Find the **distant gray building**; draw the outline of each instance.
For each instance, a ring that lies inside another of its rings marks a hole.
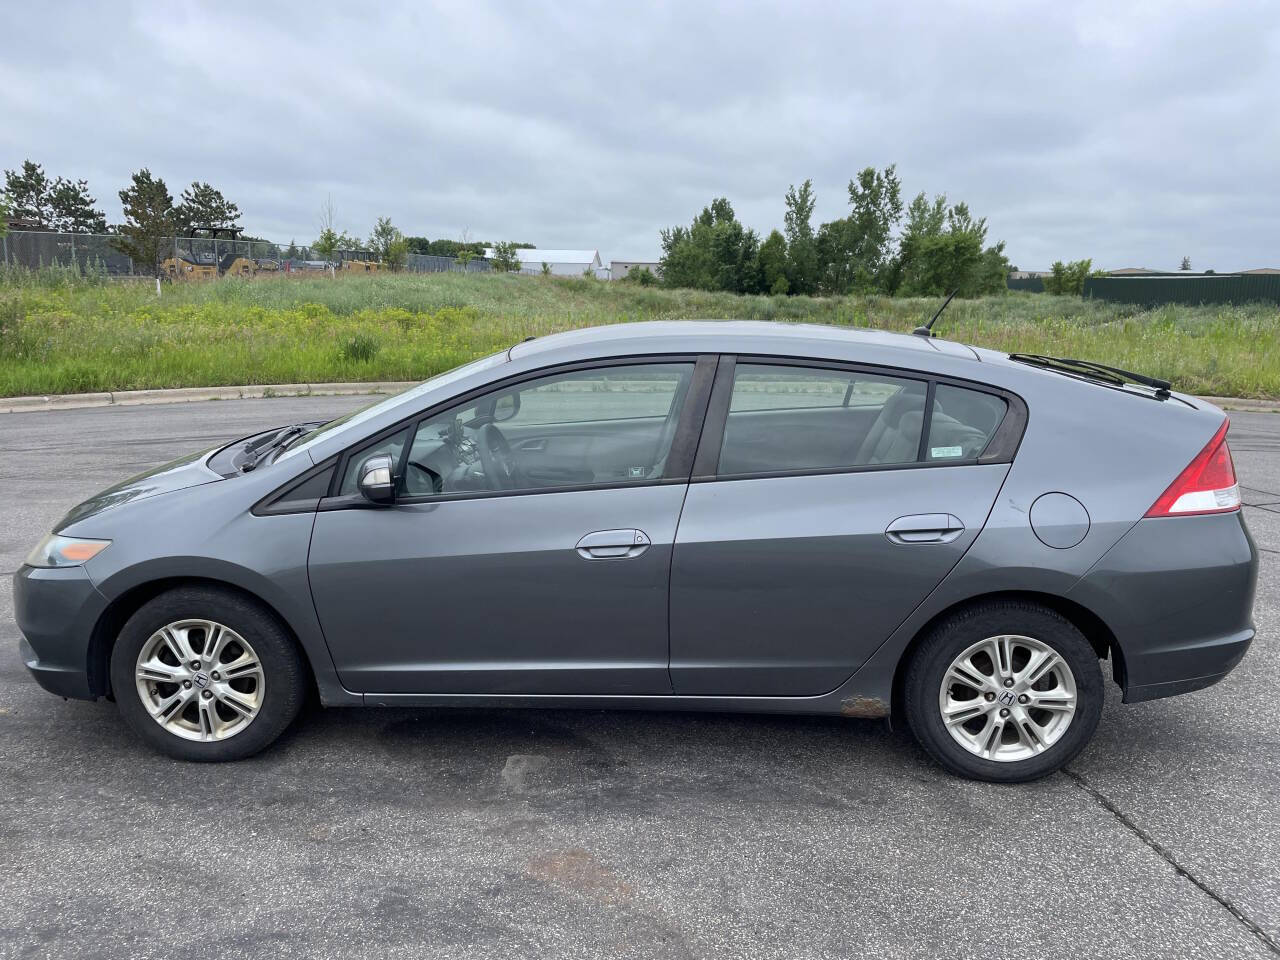
[[[630,270],[647,268],[656,276],[660,278],[662,274],[661,263],[652,261],[631,261],[613,260],[610,264],[609,274],[612,280],[622,280]]]
[[[597,278],[605,278],[605,273],[601,259],[597,250],[563,250],[518,248],[515,252],[521,263],[521,273],[538,274],[542,272],[542,265],[546,264],[551,274],[562,276],[582,276],[588,269]],[[485,257],[493,257],[493,248],[486,248]]]

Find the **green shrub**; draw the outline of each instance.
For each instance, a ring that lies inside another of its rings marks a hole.
[[[370,361],[376,356],[380,348],[378,341],[370,335],[363,333],[358,333],[342,342],[339,352],[340,358],[346,362],[363,363]]]

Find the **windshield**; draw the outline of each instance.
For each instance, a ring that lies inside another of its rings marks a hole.
[[[400,393],[372,403],[328,422],[302,435],[288,445],[278,456],[277,460],[284,460],[307,448],[328,433],[339,428],[354,426],[371,419],[385,411],[424,393],[463,378],[471,373],[494,365],[505,360],[507,351],[499,352],[442,373]]]

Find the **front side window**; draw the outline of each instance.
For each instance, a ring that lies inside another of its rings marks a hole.
[[[734,370],[734,381],[717,473],[725,475],[835,469],[914,462],[918,459],[927,386],[924,381],[846,371],[792,366],[739,363]]]
[[[365,449],[357,456],[348,457],[338,491],[339,496],[350,496],[358,494],[359,466],[370,457],[378,455],[391,455],[394,464],[399,462],[409,435],[409,428],[399,430],[393,435]]]
[[[642,483],[662,478],[694,366],[692,362],[611,366],[556,374],[504,388],[419,422],[403,464],[398,482],[404,496],[420,496],[512,491],[543,491],[569,487]]]

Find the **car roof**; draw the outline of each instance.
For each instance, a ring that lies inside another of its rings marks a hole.
[[[807,323],[729,320],[677,320],[629,322],[573,330],[527,340],[514,346],[509,352],[509,359],[531,359],[540,354],[553,354],[568,350],[580,355],[599,356],[713,349],[706,345],[714,342],[714,349],[723,352],[759,352],[764,348],[774,348],[767,351],[793,355],[830,356],[831,350],[861,345],[919,358],[921,353],[977,360],[979,355],[968,346],[950,341],[872,329]]]

